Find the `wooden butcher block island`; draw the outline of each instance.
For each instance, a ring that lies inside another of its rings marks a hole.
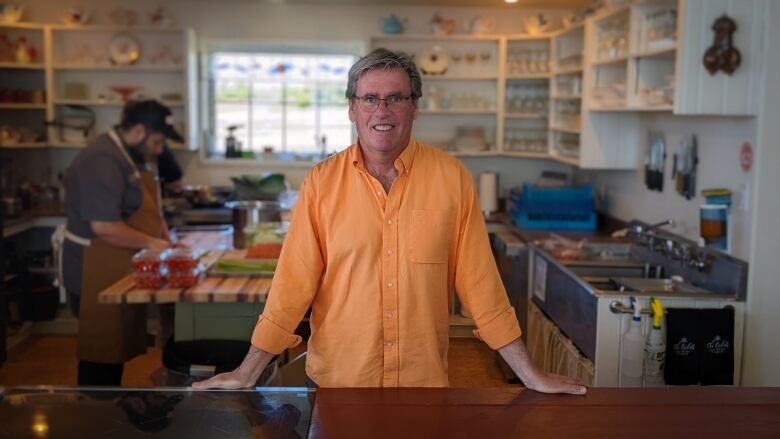
[[[108,304],[131,303],[136,304],[143,303],[210,302],[226,303],[235,302],[265,302],[271,283],[271,277],[258,277],[249,275],[207,276],[191,288],[164,288],[155,290],[136,288],[134,277],[130,267],[128,267],[129,274],[98,294],[99,303]],[[181,236],[181,242],[189,247],[209,250],[207,254],[201,258],[201,264],[207,267],[215,263],[222,258],[241,259],[245,258],[245,250],[232,250],[232,233],[225,231],[214,231],[210,232],[192,232]]]

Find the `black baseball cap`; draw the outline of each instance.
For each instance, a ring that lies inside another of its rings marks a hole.
[[[131,127],[138,124],[143,124],[150,132],[158,132],[164,134],[166,138],[179,142],[184,142],[183,136],[174,129],[174,122],[171,110],[166,106],[155,100],[144,100],[142,101],[131,101],[126,104],[123,110],[122,119],[122,126],[127,127]]]

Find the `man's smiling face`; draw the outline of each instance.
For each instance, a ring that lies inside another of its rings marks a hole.
[[[399,152],[403,150],[410,140],[413,122],[417,114],[418,107],[416,99],[406,99],[388,108],[386,101],[380,101],[376,109],[370,109],[364,108],[358,99],[350,99],[349,112],[350,120],[355,123],[361,147],[372,151],[386,153]],[[363,74],[358,81],[356,89],[356,95],[361,98],[369,96],[382,99],[386,99],[392,96],[397,96],[405,98],[411,96],[411,86],[409,78],[405,71],[401,69],[384,70],[380,69],[373,69]]]

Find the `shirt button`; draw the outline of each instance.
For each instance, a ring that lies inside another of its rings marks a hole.
[[[393,343],[391,342],[385,342],[384,345],[386,348],[391,348],[393,345]]]
[[[382,193],[382,192],[378,190],[376,191],[377,195],[380,195],[381,197]]]
[[[391,218],[389,221],[388,219],[388,224],[391,225],[393,224],[393,220]]]
[[[392,251],[391,249],[387,249],[386,254],[388,255],[392,255]]]
[[[388,320],[393,319],[393,314],[392,312],[388,312],[386,315],[386,317]]]
[[[393,287],[393,283],[392,282],[388,282],[387,285],[388,288],[392,288]]]

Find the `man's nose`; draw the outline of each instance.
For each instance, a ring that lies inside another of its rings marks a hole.
[[[383,100],[380,100],[375,111],[375,113],[388,113],[390,112],[390,108],[388,104],[386,99],[381,99]]]

